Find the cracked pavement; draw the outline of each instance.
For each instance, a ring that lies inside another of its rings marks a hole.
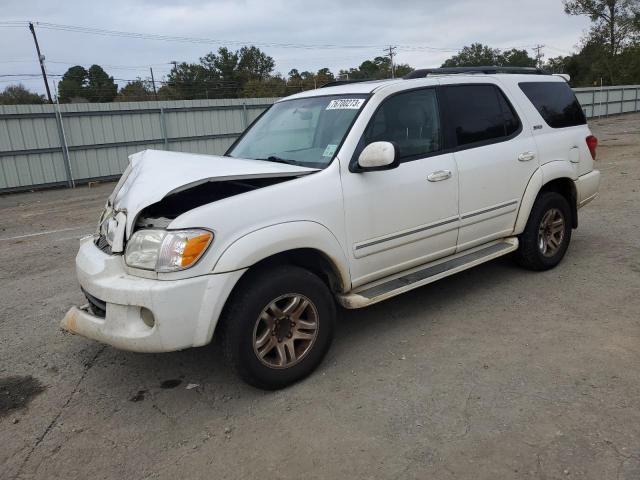
[[[0,479],[282,478],[521,479],[640,479],[640,133],[640,114],[599,119],[590,123],[600,142],[597,165],[604,174],[600,197],[580,212],[580,224],[564,262],[551,272],[534,273],[521,270],[503,258],[361,311],[341,311],[334,345],[316,373],[301,383],[280,392],[263,392],[244,385],[229,373],[215,345],[176,353],[152,355],[123,352],[59,331],[58,323],[70,305],[83,300],[75,279],[73,262],[79,236],[93,230],[103,203],[114,184],[0,196],[0,378],[33,377],[45,387],[24,400],[23,407],[0,412]]]

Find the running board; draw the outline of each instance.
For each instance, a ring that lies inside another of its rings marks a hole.
[[[412,269],[362,286],[349,293],[338,296],[338,300],[344,308],[353,309],[368,306],[438,280],[515,251],[518,247],[518,240],[515,236],[504,239],[477,247]]]

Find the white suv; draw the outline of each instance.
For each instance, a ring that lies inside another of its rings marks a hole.
[[[96,235],[82,239],[76,261],[78,278],[89,304],[71,308],[62,321],[62,328],[123,349],[144,352],[172,351],[210,343],[215,332],[233,368],[249,383],[266,389],[281,388],[309,374],[321,361],[330,344],[336,315],[335,300],[348,309],[367,306],[511,252],[519,264],[533,270],[549,269],[561,262],[578,221],[577,210],[598,195],[599,172],[593,169],[597,140],[591,135],[583,112],[565,79],[536,72],[478,68],[455,70],[420,70],[403,79],[341,84],[306,92],[280,100],[259,117],[223,157],[148,150],[130,156],[130,164],[108,200]]]

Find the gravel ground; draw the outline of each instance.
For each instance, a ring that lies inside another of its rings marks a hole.
[[[342,311],[335,342],[325,362],[311,378],[283,391],[268,393],[245,386],[230,374],[214,346],[159,355],[122,352],[60,331],[57,324],[71,304],[83,302],[75,277],[73,262],[79,236],[92,231],[103,203],[113,185],[0,196],[0,478],[130,479],[147,478],[285,478],[518,479],[523,478],[640,479],[640,114],[593,121],[592,128],[601,141],[598,164],[603,174],[600,198],[581,211],[580,224],[564,262],[551,272],[535,273],[520,270],[503,258],[361,311]]]

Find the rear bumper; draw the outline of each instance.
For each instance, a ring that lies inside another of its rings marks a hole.
[[[104,318],[94,315],[87,306],[70,308],[60,324],[66,330],[113,346],[120,349],[142,352],[162,352],[179,350],[209,343],[223,307],[231,291],[245,270],[169,281],[136,277],[125,273],[122,256],[106,255],[94,245],[91,238],[82,239],[76,262],[76,270],[81,287],[92,296],[106,303]]]
[[[600,174],[599,170],[594,170],[579,177],[575,182],[577,197],[577,208],[581,208],[597,197],[600,181]]]

